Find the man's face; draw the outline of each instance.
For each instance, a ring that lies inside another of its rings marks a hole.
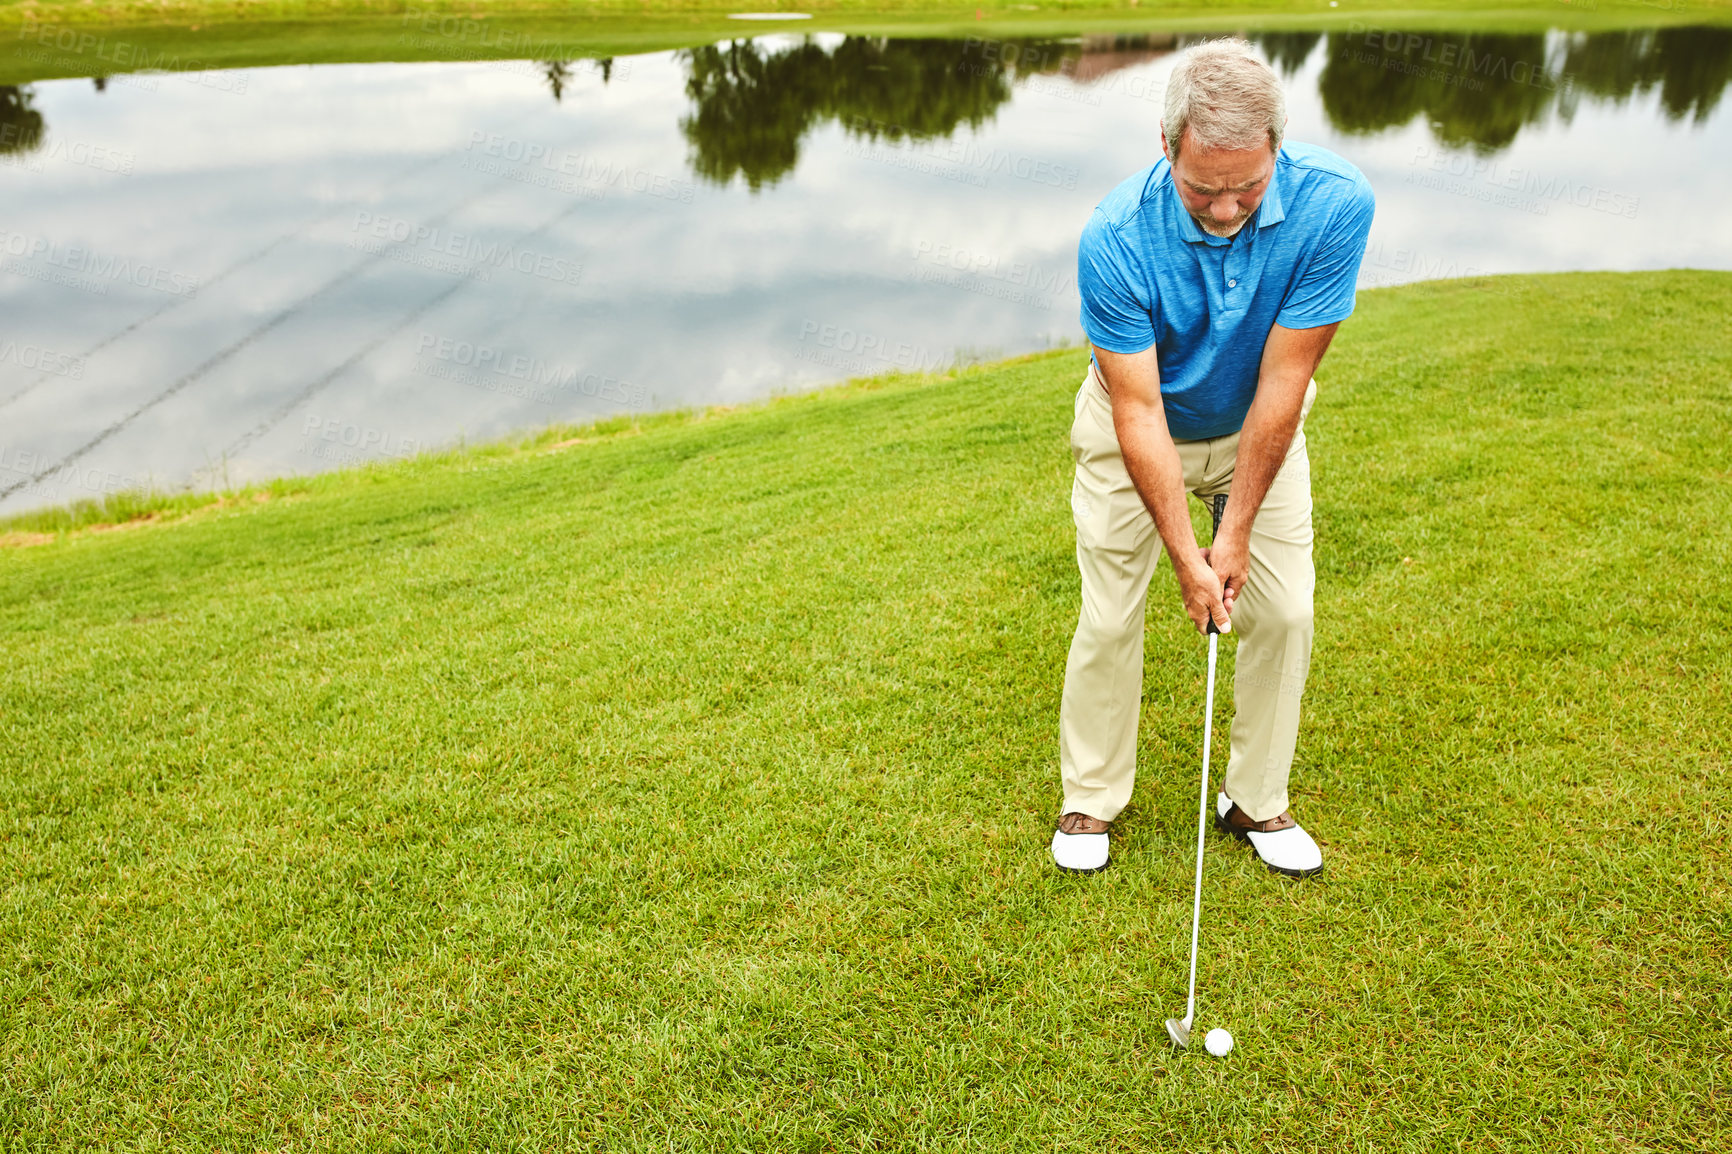
[[[1255,211],[1267,189],[1274,168],[1274,153],[1268,146],[1246,150],[1214,149],[1199,147],[1188,129],[1179,156],[1172,166],[1175,183],[1184,206],[1202,230],[1217,237],[1233,237]],[[1171,150],[1163,130],[1162,139],[1163,149],[1171,160]]]

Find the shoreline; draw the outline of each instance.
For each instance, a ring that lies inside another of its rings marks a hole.
[[[1263,0],[1222,7],[1197,2],[1146,8],[1134,3],[1073,7],[1060,3],[1012,4],[1001,2],[935,10],[912,6],[803,5],[807,20],[732,20],[728,14],[752,5],[700,3],[671,6],[522,3],[494,4],[485,15],[449,0],[379,5],[176,2],[88,6],[57,1],[6,5],[0,11],[0,84],[17,85],[44,80],[207,72],[307,64],[607,59],[775,34],[841,34],[898,38],[1063,38],[1088,35],[1150,35],[1240,31],[1350,31],[1365,28],[1511,32],[1562,29],[1584,31],[1732,22],[1732,0],[1590,0],[1505,9],[1488,0],[1402,6],[1344,0],[1272,5]]]
[[[927,387],[1042,360],[1082,355],[1085,346],[1078,344],[1029,352],[989,361],[953,363],[925,371],[893,369],[883,373],[851,377],[790,392],[778,392],[747,402],[621,414],[581,424],[555,423],[519,431],[476,444],[462,442],[360,459],[339,452],[336,468],[281,476],[221,489],[127,489],[96,498],[0,515],[0,547],[47,544],[48,540],[145,523],[172,523],[210,512],[340,489],[362,481],[466,462],[499,462],[621,440],[669,428],[690,426],[725,418],[751,418],[790,404],[820,404],[865,392]],[[1360,299],[1470,290],[1478,294],[1514,297],[1525,291],[1527,283],[1547,278],[1592,277],[1628,281],[1660,275],[1706,273],[1732,276],[1720,270],[1673,269],[1623,272],[1559,272],[1450,277],[1361,288]]]
[[[466,461],[499,461],[554,453],[581,446],[609,443],[657,430],[762,413],[790,403],[812,403],[900,386],[926,387],[969,375],[1081,352],[1081,347],[1072,344],[983,362],[971,362],[925,371],[893,369],[877,374],[849,377],[790,392],[775,392],[752,401],[624,413],[581,424],[561,422],[520,430],[483,442],[448,444],[364,458],[342,451],[333,452],[334,467],[313,472],[284,475],[221,489],[124,489],[99,497],[0,515],[0,548],[41,545],[73,533],[79,535],[150,523],[175,523],[197,515],[327,490],[367,477]],[[342,432],[337,431],[337,444],[343,449]]]

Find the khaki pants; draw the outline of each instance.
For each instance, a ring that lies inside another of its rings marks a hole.
[[[1082,589],[1081,613],[1068,658],[1060,714],[1060,758],[1065,812],[1078,811],[1109,822],[1127,805],[1132,793],[1143,678],[1144,611],[1150,579],[1162,548],[1154,522],[1125,468],[1113,424],[1109,397],[1092,363],[1076,399],[1070,446],[1076,463],[1072,497]],[[1233,631],[1239,637],[1233,691],[1236,709],[1224,792],[1253,820],[1266,820],[1288,808],[1288,785],[1312,643],[1313,537],[1309,470],[1304,425],[1317,391],[1314,380],[1308,387],[1297,432],[1257,514],[1249,543],[1249,580],[1234,602]],[[1177,444],[1187,491],[1207,500],[1231,487],[1239,434]]]

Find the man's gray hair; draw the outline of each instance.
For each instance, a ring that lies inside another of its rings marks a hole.
[[[1251,44],[1241,39],[1231,38],[1206,41],[1183,51],[1167,82],[1162,125],[1172,160],[1176,160],[1187,128],[1196,147],[1235,150],[1260,148],[1266,142],[1274,152],[1280,148],[1287,117],[1284,94],[1276,74],[1254,54]]]

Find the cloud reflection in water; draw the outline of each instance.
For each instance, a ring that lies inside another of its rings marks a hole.
[[[629,409],[737,401],[859,373],[941,364],[956,354],[1003,355],[1077,338],[1074,242],[1089,209],[1120,179],[1155,158],[1161,82],[1182,37],[1033,41],[900,41],[822,36],[745,41],[612,63],[381,65],[256,70],[244,86],[59,82],[0,90],[0,185],[13,208],[0,239],[0,487],[26,482],[0,509],[69,501],[128,484],[253,479]],[[1254,37],[1290,79],[1291,135],[1341,150],[1371,175],[1381,203],[1362,284],[1497,271],[1732,265],[1732,223],[1699,216],[1697,193],[1732,176],[1722,97],[1732,65],[1732,33],[1714,28],[1548,35],[1398,34],[1364,30]]]

